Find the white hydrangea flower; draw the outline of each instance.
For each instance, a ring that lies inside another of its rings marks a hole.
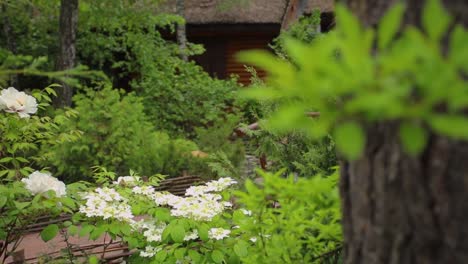
[[[220,192],[232,185],[237,184],[237,182],[231,178],[227,177],[223,178],[220,178],[220,179],[208,182],[204,185],[194,186],[189,187],[186,191],[185,195],[188,196],[201,196],[211,192]]]
[[[158,247],[149,246],[146,246],[145,249],[146,250],[140,251],[140,256],[143,257],[148,257],[148,258],[152,257],[158,252],[162,249]]]
[[[177,196],[176,196],[170,193],[162,192],[155,192],[155,193],[151,195],[151,199],[159,206],[171,205],[171,206],[177,203],[182,199],[184,198]]]
[[[150,196],[153,194],[154,194],[155,191],[154,187],[150,186],[135,186],[132,190],[133,193],[136,194]]]
[[[139,232],[142,232],[148,242],[161,242],[162,240],[162,234],[164,230],[166,227],[166,223],[162,222],[157,225],[153,224],[155,223],[147,222],[142,220],[142,221],[135,222],[131,224],[131,227],[135,230]]]
[[[198,237],[198,232],[197,230],[193,230],[192,232],[185,235],[184,240],[185,241],[196,240]]]
[[[37,112],[38,107],[36,99],[32,96],[28,95],[24,92],[20,92],[12,87],[10,87],[1,91],[0,98],[0,110],[4,110],[6,112],[13,113],[17,113],[22,118],[27,118],[31,114],[33,114]]]
[[[179,199],[172,204],[171,215],[178,217],[182,217],[192,219],[198,221],[210,221],[217,215],[221,213],[226,209],[225,204],[219,201],[222,197],[217,194],[206,194],[202,196],[191,197],[191,196]]]
[[[57,197],[66,196],[66,188],[65,184],[61,181],[53,177],[47,173],[42,173],[38,171],[35,171],[26,178],[22,179],[22,182],[25,183],[27,189],[34,195],[52,190],[55,192]]]
[[[130,186],[134,186],[140,182],[140,177],[136,176],[120,176],[122,177],[118,177],[117,181],[114,181],[113,184],[118,185],[122,184],[125,185]]]
[[[251,237],[249,240],[254,243],[257,241],[257,237]]]
[[[114,218],[120,221],[128,222],[132,223],[134,217],[131,211],[131,207],[130,207],[125,199],[116,191],[112,189],[106,187],[104,188],[97,188],[93,191],[86,193],[83,197],[86,201],[85,205],[80,206],[79,211],[84,214],[88,217],[101,217],[104,219]]]
[[[211,181],[205,184],[212,191],[216,192],[220,192],[232,185],[237,184],[237,182],[231,178],[227,177],[223,178],[221,178],[216,181]]]
[[[231,231],[226,229],[220,228],[212,228],[208,231],[208,235],[210,239],[220,240],[225,238],[228,237],[231,232]]]

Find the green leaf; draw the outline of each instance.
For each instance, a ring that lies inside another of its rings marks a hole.
[[[11,157],[6,157],[1,159],[0,158],[0,163],[6,163],[11,161],[12,160],[14,159]]]
[[[95,228],[94,226],[90,225],[85,225],[87,226],[82,227],[79,233],[79,236],[82,237],[88,234],[90,234],[90,232],[92,232]]]
[[[95,240],[97,239],[107,231],[107,225],[99,225],[101,226],[97,226],[90,234],[90,238],[91,240]]]
[[[175,225],[171,230],[171,236],[174,241],[174,242],[181,243],[184,241],[185,233],[184,227],[181,225]]]
[[[98,264],[99,262],[99,260],[97,256],[93,255],[88,258],[88,263],[91,264]]]
[[[207,224],[203,224],[198,227],[198,232],[199,236],[202,241],[206,241],[209,240],[208,229],[209,231],[209,226],[205,225]]]
[[[350,121],[337,126],[334,131],[334,136],[337,148],[345,157],[351,160],[358,159],[361,155],[364,149],[366,141],[365,133],[361,126],[356,122]]]
[[[449,55],[450,61],[459,67],[464,69],[468,73],[468,66],[466,62],[468,59],[468,50],[466,47],[466,43],[468,43],[468,32],[460,25],[456,25],[451,35],[450,42],[450,48]]]
[[[155,258],[156,261],[158,261],[158,263],[164,263],[163,261],[165,260],[167,256],[167,253],[164,249],[156,253]]]
[[[5,196],[0,196],[0,208],[5,206],[5,205],[7,202],[8,198]]]
[[[457,139],[468,139],[468,120],[466,117],[458,115],[448,115],[440,114],[431,116],[429,122],[432,128],[437,132],[443,135]]]
[[[220,251],[218,250],[214,250],[211,255],[212,260],[216,263],[222,263],[224,259],[224,254]]]
[[[69,226],[67,230],[68,230],[68,233],[72,236],[73,236],[78,233],[78,227],[74,225],[70,225],[72,226]]]
[[[186,249],[184,248],[179,248],[175,250],[174,255],[177,259],[183,259],[185,257]]]
[[[59,228],[57,224],[51,224],[42,230],[40,234],[41,237],[44,242],[47,242],[54,238],[58,233],[59,232]]]
[[[427,0],[426,4],[423,10],[422,19],[422,25],[425,31],[431,39],[438,42],[442,38],[443,34],[447,31],[451,21],[451,17],[444,8],[440,0]]]
[[[416,124],[412,123],[403,123],[400,127],[400,139],[406,152],[412,155],[417,155],[423,150],[426,145],[427,141],[427,134],[425,130],[420,126]]]
[[[197,251],[193,250],[190,250],[189,249],[188,254],[190,258],[194,263],[198,263],[200,262],[201,256]]]
[[[380,49],[386,48],[391,41],[395,36],[399,29],[405,9],[403,4],[399,3],[393,6],[383,17],[379,24],[378,29],[378,45]]]
[[[234,251],[237,256],[242,257],[246,257],[248,254],[247,247],[247,243],[244,241],[241,240],[237,242],[235,246],[234,244]]]
[[[20,202],[14,201],[15,207],[20,210],[24,209],[25,208],[31,204],[30,202]]]
[[[339,25],[339,30],[340,28],[341,33],[345,34],[347,37],[355,41],[355,40],[359,40],[361,29],[361,25],[358,19],[352,14],[350,10],[346,8],[343,4],[336,4],[336,10],[335,8],[337,25]]]

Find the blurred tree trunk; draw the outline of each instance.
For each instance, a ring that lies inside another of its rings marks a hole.
[[[182,24],[178,24],[177,27],[177,41],[179,45],[180,54],[180,58],[185,61],[189,60],[188,59],[186,52],[187,46],[186,27],[186,23]],[[185,5],[184,0],[176,0],[176,11],[177,15],[178,15],[185,18]]]
[[[399,143],[398,124],[391,122],[383,122],[367,128],[368,140],[364,156],[360,160],[351,162],[341,162],[341,172],[340,189],[342,200],[344,237],[345,241],[344,263],[368,264],[383,263],[407,264],[420,263],[468,263],[468,226],[466,222],[468,216],[468,143],[451,140],[437,135],[431,135],[427,147],[419,157],[411,157],[404,153]],[[398,0],[344,0],[353,12],[368,26],[375,26],[388,7]],[[458,23],[468,24],[468,0],[444,0],[445,6],[455,17]],[[404,23],[418,25],[425,0],[406,0],[407,10]]]
[[[78,0],[61,0],[60,17],[59,31],[60,33],[59,53],[56,68],[58,70],[65,70],[73,68],[75,66],[76,50],[75,46],[78,17]],[[61,83],[61,87],[57,88],[57,92],[58,96],[54,99],[54,105],[57,107],[71,106],[73,91],[72,87],[64,83]]]
[[[3,28],[7,49],[14,54],[18,53],[17,52],[16,47],[16,40],[14,35],[13,34],[11,25],[9,17],[11,12],[8,12],[7,7],[8,2],[4,2],[2,3],[1,4],[1,10],[3,18]],[[18,89],[20,89],[18,79],[18,75],[14,74],[10,76],[10,82],[12,86]]]

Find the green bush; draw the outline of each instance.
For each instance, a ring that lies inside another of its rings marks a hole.
[[[91,178],[91,166],[102,166],[121,175],[127,174],[131,169],[143,175],[152,175],[158,173],[168,174],[173,176],[178,174],[188,166],[190,157],[189,152],[198,149],[194,142],[183,140],[171,140],[167,134],[155,132],[143,111],[143,105],[140,98],[133,93],[127,94],[107,87],[100,91],[88,89],[84,94],[79,94],[74,97],[76,109],[80,114],[76,119],[67,121],[67,127],[83,131],[83,135],[78,141],[60,145],[52,150],[52,165],[67,182]]]
[[[240,227],[244,239],[252,241],[248,249],[248,253],[241,257],[242,263],[328,263],[332,257],[335,261],[329,263],[340,263],[335,260],[340,258],[343,240],[340,221],[341,217],[337,184],[338,180],[338,171],[328,177],[316,176],[296,179],[292,176],[283,178],[283,171],[275,174],[260,172],[261,177],[261,184],[256,184],[249,180],[245,181],[245,191],[236,191],[235,195],[244,213],[234,212],[233,219]]]

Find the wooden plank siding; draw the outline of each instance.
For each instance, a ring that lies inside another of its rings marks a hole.
[[[247,86],[250,82],[251,75],[246,71],[243,63],[238,62],[235,56],[239,51],[257,49],[269,49],[268,45],[280,32],[280,24],[217,24],[215,25],[188,25],[187,31],[188,33],[188,40],[193,43],[202,44],[205,48],[205,53],[191,58],[199,65],[203,67],[211,76],[223,79],[229,78],[232,74],[239,76],[239,82]],[[261,78],[265,78],[265,72],[258,70],[258,74]]]
[[[251,74],[245,70],[244,63],[238,62],[236,58],[236,55],[239,51],[257,49],[268,49],[268,45],[272,39],[267,37],[256,37],[249,36],[243,37],[235,38],[227,42],[226,53],[225,62],[226,60],[226,73],[228,77],[232,74],[239,76],[238,81],[247,86],[250,82]],[[257,73],[260,78],[264,78],[267,74],[262,70],[256,69]]]

